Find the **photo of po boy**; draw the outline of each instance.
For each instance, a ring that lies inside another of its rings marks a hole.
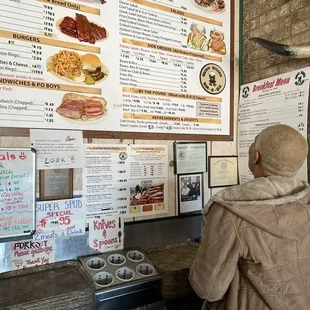
[[[61,105],[57,107],[56,112],[63,117],[69,120],[73,120],[78,122],[82,122],[93,121],[101,119],[107,115],[107,104],[106,100],[101,97],[96,97],[94,96],[90,97],[78,94],[70,93],[64,95]]]

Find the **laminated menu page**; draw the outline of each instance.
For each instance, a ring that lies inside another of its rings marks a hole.
[[[310,67],[309,67],[272,77],[259,81],[244,85],[241,88],[239,111],[238,136],[238,150],[239,156],[238,161],[240,183],[253,179],[253,176],[248,167],[248,151],[255,138],[261,131],[267,127],[278,124],[285,124],[297,129],[307,140],[307,136],[309,85]],[[307,181],[307,160],[296,175],[302,180]]]
[[[8,127],[91,130],[159,133],[228,135],[230,128],[232,82],[231,59],[233,50],[231,37],[232,15],[231,0],[110,0],[103,1],[53,0],[2,0],[0,4],[0,100],[1,126]]]
[[[167,213],[168,207],[168,147],[164,145],[135,145],[117,144],[105,145],[87,144],[85,147],[85,167],[83,175],[83,193],[85,201],[87,218],[90,218],[95,215],[100,215],[109,214],[114,211],[123,217]]]

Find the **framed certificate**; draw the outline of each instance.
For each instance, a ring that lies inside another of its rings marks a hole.
[[[50,169],[48,170],[40,170],[39,179],[40,186],[39,191],[39,198],[41,201],[52,200],[68,199],[73,197],[73,169]]]
[[[203,142],[174,142],[174,170],[175,174],[181,174],[198,173],[207,172],[207,143]]]
[[[208,178],[208,188],[222,187],[226,187],[235,185],[239,184],[238,171],[238,156],[209,156],[209,160],[208,167],[209,165]]]
[[[180,215],[188,213],[201,212],[203,205],[204,198],[203,195],[204,191],[203,190],[203,175],[202,173],[196,174],[178,175],[178,197],[179,213]]]

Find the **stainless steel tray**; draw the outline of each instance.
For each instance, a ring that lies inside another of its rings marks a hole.
[[[161,279],[160,275],[153,263],[151,262],[143,251],[139,249],[128,249],[125,250],[81,257],[78,258],[84,267],[86,272],[94,281],[96,290],[110,290],[118,286],[122,286],[133,285],[134,283],[143,282],[154,281],[154,279]]]

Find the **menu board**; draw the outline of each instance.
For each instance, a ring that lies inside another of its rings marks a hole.
[[[3,242],[10,238],[19,239],[25,239],[31,235],[35,230],[35,151],[30,149],[0,149],[0,242]]]
[[[285,124],[297,129],[307,140],[307,125],[308,107],[310,67],[298,70],[259,81],[248,84],[241,87],[239,110],[239,121],[238,125],[239,133],[238,139],[239,143],[239,177],[241,184],[254,178],[248,167],[248,151],[256,136],[264,129],[269,126],[279,124]],[[307,181],[307,161],[299,171],[297,175],[300,179]]]
[[[85,147],[85,160],[86,166],[84,170],[83,185],[84,198],[86,205],[86,213],[88,218],[98,215],[110,214],[112,210],[124,217],[166,213],[168,209],[168,147],[163,145],[103,145],[87,144]]]
[[[8,127],[92,130],[122,132],[229,136],[230,132],[231,98],[233,89],[231,72],[233,44],[231,36],[233,0],[118,0],[96,1],[34,0],[2,0],[0,6],[1,17],[0,26],[0,81],[1,91],[0,100],[1,126]]]

